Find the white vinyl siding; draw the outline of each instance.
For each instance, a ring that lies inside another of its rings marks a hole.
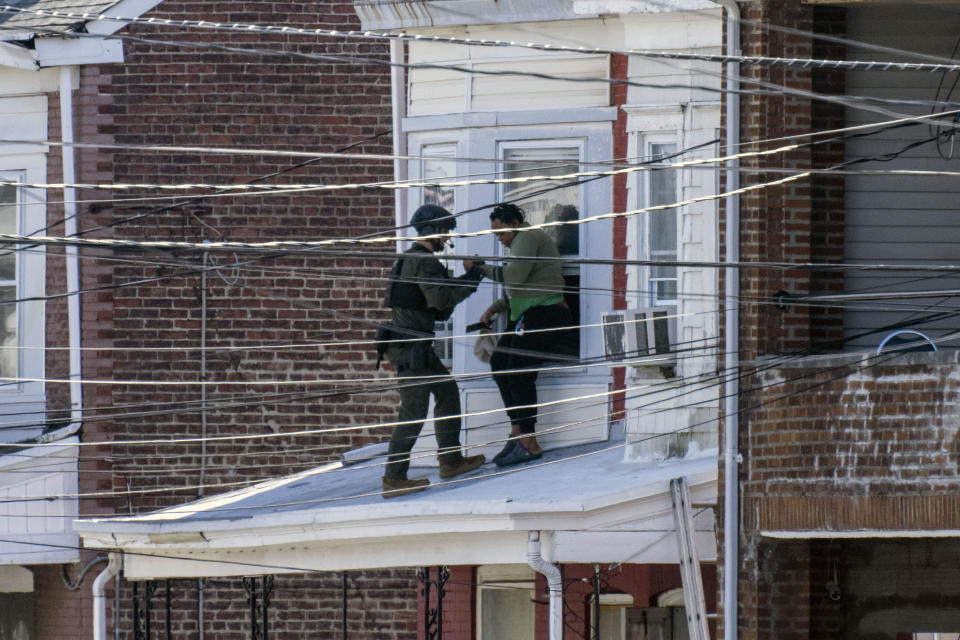
[[[956,264],[960,239],[960,219],[957,215],[960,188],[954,176],[930,176],[850,175],[845,179],[845,228],[844,257],[846,262],[877,264]],[[849,38],[947,57],[953,49],[958,35],[952,21],[930,21],[928,16],[908,8],[872,7],[868,9],[849,9]],[[845,307],[844,328],[848,349],[874,349],[891,330],[890,326],[901,322],[934,338],[960,327],[960,321],[952,317],[933,322],[921,322],[922,316],[940,311],[944,298],[911,299],[898,311],[890,308],[897,300],[881,300]],[[941,75],[928,73],[849,71],[846,77],[847,95],[933,101]],[[919,272],[846,271],[845,290],[849,293],[960,288],[960,276]],[[891,129],[846,141],[846,159],[865,159],[898,152],[910,144],[932,136],[930,128],[926,124]],[[850,169],[901,169],[955,172],[960,165],[960,142],[954,148],[952,160],[939,157],[935,143],[927,143],[888,161],[857,164]],[[897,116],[847,108],[847,126],[889,120]],[[919,115],[931,113],[930,105],[888,104],[882,108],[901,114]],[[850,49],[849,58],[868,59],[876,53]],[[956,77],[948,75],[943,86],[948,89]],[[948,140],[942,150],[948,154],[953,143]],[[957,102],[960,96],[955,89],[950,99]],[[895,59],[894,54],[885,54],[885,59]]]
[[[407,113],[411,116],[480,111],[494,111],[605,106],[609,104],[609,85],[605,82],[569,82],[558,79],[516,75],[493,75],[434,68],[414,67],[408,73],[409,83]],[[605,55],[586,55],[505,47],[485,47],[414,41],[408,44],[408,59],[411,64],[426,63],[437,65],[452,65],[478,71],[502,71],[544,74],[561,78],[596,78],[602,80],[609,78],[609,58]],[[539,42],[579,45],[584,34],[598,30],[599,21],[579,22],[577,26],[561,22],[539,24],[535,40]],[[500,40],[519,40],[525,42],[532,40],[530,32],[500,27],[490,37]],[[488,29],[481,27],[471,27],[469,32],[453,30],[437,31],[436,35],[456,37],[483,38]]]
[[[716,370],[718,323],[717,270],[690,265],[671,271],[640,266],[627,268],[627,308],[645,308],[654,303],[676,309],[675,346],[679,353],[674,378],[664,378],[659,368],[629,367],[627,386],[657,383],[656,390],[626,394],[627,459],[647,459],[682,454],[691,446],[716,447],[717,390],[710,377]],[[682,156],[683,160],[714,157],[719,153],[719,144],[707,144],[719,137],[721,96],[698,85],[719,87],[722,66],[665,63],[635,56],[630,58],[629,79],[656,87],[632,86],[628,88],[627,125],[630,158],[641,159],[666,150],[658,145],[675,144],[677,151],[700,147]],[[681,262],[715,262],[718,258],[718,200],[707,200],[673,209],[671,232],[651,239],[651,215],[641,214],[627,219],[628,259],[669,259],[669,245],[675,243],[676,259]],[[625,21],[627,41],[644,43],[644,48],[709,52],[721,51],[722,25],[716,12],[690,12],[647,16]],[[718,193],[717,173],[689,168],[675,171],[674,203]],[[653,173],[639,172],[628,179],[628,210],[666,202],[669,184],[660,184]],[[666,282],[675,277],[676,297],[671,301],[665,290],[661,296],[651,295],[659,282]],[[679,399],[676,394],[679,387],[685,391]]]
[[[672,104],[719,101],[721,95],[718,91],[722,86],[722,65],[710,62],[667,60],[632,56],[629,63],[628,79],[646,86],[629,86],[629,104]],[[656,51],[710,54],[722,54],[720,9],[691,12],[671,12],[623,17],[627,47]]]
[[[78,517],[78,500],[74,498],[42,499],[28,499],[32,497],[76,494],[78,487],[78,437],[72,437],[52,446],[22,450],[0,457],[0,564],[34,564],[70,562],[78,560],[77,536],[72,527],[71,521]],[[43,542],[52,546],[44,548]]]

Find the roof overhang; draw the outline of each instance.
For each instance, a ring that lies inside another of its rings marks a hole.
[[[357,485],[377,486],[381,467],[343,468],[338,464],[143,516],[74,522],[86,547],[123,552],[125,575],[133,579],[243,575],[432,565],[512,564],[525,562],[528,531],[542,531],[544,558],[563,563],[677,563],[678,557],[669,482],[674,477],[686,476],[692,503],[716,501],[717,460],[714,455],[644,464],[622,462],[621,450],[590,458],[469,478],[419,494],[383,501],[377,494],[343,499],[336,493],[357,492]],[[713,509],[700,509],[694,519],[699,556],[710,562],[716,555]],[[350,487],[337,486],[339,476],[350,476]],[[569,478],[565,489],[557,486],[558,474]],[[299,498],[327,495],[319,501]]]
[[[86,34],[71,36],[51,35],[49,31],[39,28],[33,30],[25,26],[22,31],[7,33],[2,39],[9,41],[16,40],[33,44],[33,49],[0,42],[0,65],[32,70],[48,67],[124,62],[123,49],[121,40],[90,37],[99,35],[110,36],[127,25],[127,21],[93,19],[85,23]],[[137,18],[159,4],[163,0],[122,0],[99,14],[106,17]],[[14,53],[7,51],[8,46],[20,52]]]
[[[434,0],[430,2],[397,0],[355,0],[354,7],[364,30],[384,30],[469,25],[517,23],[599,18],[603,16],[712,9],[717,5],[707,0],[481,0]]]
[[[872,529],[838,530],[825,529],[821,530],[769,530],[761,531],[761,536],[780,539],[866,539],[889,538],[960,538],[960,530],[954,529],[932,530],[906,529],[892,529],[888,530]]]

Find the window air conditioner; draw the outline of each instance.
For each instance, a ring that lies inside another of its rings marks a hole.
[[[670,377],[674,376],[673,369],[676,364],[675,341],[675,309],[666,307],[644,308],[612,311],[602,314],[602,323],[605,354],[608,359],[619,361],[628,361],[633,367],[659,367],[664,375]]]

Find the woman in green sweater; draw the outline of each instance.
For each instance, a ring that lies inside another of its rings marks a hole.
[[[513,204],[503,203],[496,206],[490,215],[491,226],[500,242],[510,250],[510,256],[501,267],[483,265],[484,274],[491,279],[505,284],[506,295],[490,306],[483,314],[480,322],[489,325],[496,314],[509,311],[509,329],[500,339],[489,363],[511,423],[511,437],[493,461],[500,467],[539,459],[543,452],[535,436],[537,393],[536,388],[537,366],[549,361],[569,361],[575,348],[570,330],[549,331],[573,325],[572,315],[563,297],[564,281],[558,248],[553,239],[541,230],[527,228],[522,209]],[[539,257],[545,260],[514,259]]]

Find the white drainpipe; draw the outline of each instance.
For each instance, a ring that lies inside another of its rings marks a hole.
[[[121,567],[120,556],[114,553],[110,553],[107,567],[95,578],[92,588],[93,594],[93,640],[106,640],[106,604],[105,589],[108,582],[117,575]]]
[[[725,328],[724,369],[729,377],[724,400],[724,546],[723,581],[724,640],[738,640],[739,491],[738,476],[740,454],[738,449],[739,429],[739,317],[739,270],[731,265],[726,269],[725,290]],[[726,62],[726,69],[726,155],[731,156],[739,152],[740,137],[739,78],[740,65],[736,62]],[[739,195],[732,195],[727,199],[726,216],[726,263],[739,262],[740,204]],[[735,0],[712,0],[726,9],[726,49],[728,55],[740,56],[740,10]],[[727,160],[726,191],[734,191],[740,188],[738,159]]]
[[[561,573],[559,567],[543,559],[541,554],[540,531],[530,531],[528,535],[527,562],[534,570],[544,575],[547,580],[549,595],[549,640],[563,640],[563,598]]]
[[[78,248],[74,245],[67,245],[65,249],[67,299],[68,321],[70,397],[71,405],[71,426],[79,427],[83,409],[82,387],[80,382],[82,378],[80,301],[78,293],[80,289]],[[60,69],[60,84],[59,91],[61,119],[61,140],[65,143],[61,148],[63,171],[63,183],[68,184],[76,184],[76,179],[73,120],[73,67],[63,65]],[[64,187],[64,236],[76,236],[78,230],[76,196],[74,187]]]
[[[402,120],[406,115],[406,97],[405,68],[401,66],[405,61],[404,56],[405,46],[403,41],[394,39],[390,43],[390,54],[392,66],[391,77],[392,132],[394,161],[394,171],[395,181],[400,182],[406,180],[408,161],[404,157],[407,152],[406,137],[402,129]],[[404,200],[406,196],[405,189],[396,189],[395,194],[395,223],[398,227],[406,224]]]

